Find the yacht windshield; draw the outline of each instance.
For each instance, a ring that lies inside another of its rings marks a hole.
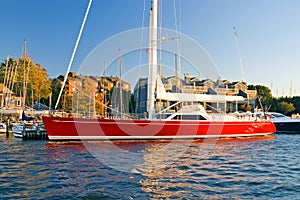
[[[285,115],[277,113],[273,113],[272,115],[274,118],[278,118],[287,117]]]

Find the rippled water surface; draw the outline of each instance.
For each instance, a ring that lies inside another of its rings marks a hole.
[[[11,137],[0,136],[0,199],[124,199],[157,199],[162,198],[179,199],[266,199],[296,199],[300,197],[300,134],[290,135],[276,135],[261,138],[209,140],[189,141],[125,141],[69,142],[28,141],[18,141]]]

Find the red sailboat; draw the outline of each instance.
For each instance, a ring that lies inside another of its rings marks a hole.
[[[93,140],[122,139],[132,140],[161,139],[193,139],[208,138],[231,137],[238,137],[261,136],[270,134],[276,131],[276,129],[273,123],[269,121],[241,120],[232,118],[220,120],[212,119],[201,109],[196,108],[191,111],[173,113],[169,118],[162,120],[148,120],[144,119],[140,120],[105,119],[77,118],[51,117],[42,117],[50,140]],[[178,116],[180,116],[181,120],[177,120]]]
[[[176,95],[172,95],[166,93],[157,75],[157,40],[157,26],[158,0],[153,0],[152,3],[150,24],[151,28],[150,36],[149,61],[148,96],[148,119],[112,119],[65,117],[57,117],[53,116],[43,117],[45,127],[50,140],[102,140],[121,139],[131,140],[164,139],[194,139],[205,138],[236,137],[262,136],[270,134],[276,131],[274,124],[270,121],[254,119],[238,119],[233,116],[229,116],[225,114],[221,117],[216,117],[207,113],[201,105],[186,105],[182,104],[181,108],[177,109],[177,112],[169,113],[164,117],[156,120],[155,107],[155,102],[158,97],[167,99],[171,97],[177,107],[181,102],[185,102],[192,99],[191,95],[195,96],[194,94]],[[198,94],[195,98],[198,100],[206,96]],[[173,99],[175,96],[179,99]],[[160,113],[162,116],[164,113]]]

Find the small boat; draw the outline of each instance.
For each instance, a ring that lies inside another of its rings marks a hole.
[[[285,133],[289,134],[300,133],[300,119],[298,118],[292,118],[280,113],[274,112],[264,112],[266,113],[261,112],[256,114],[258,116],[260,116],[264,118],[265,115],[267,119],[273,122],[276,127],[276,132],[279,133]]]
[[[30,137],[34,138],[39,137],[44,134],[46,134],[46,131],[43,125],[42,124],[24,123],[20,123],[15,125],[12,127],[12,130],[14,137],[21,138],[25,138]]]
[[[21,123],[17,124],[12,126],[12,130],[14,137],[23,138],[23,135],[24,137],[26,131],[30,131],[34,129],[35,127],[34,128],[33,124]]]
[[[2,122],[1,124],[0,122],[0,134],[6,133],[7,131],[7,125],[6,124]]]

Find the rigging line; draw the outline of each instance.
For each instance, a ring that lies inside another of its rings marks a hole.
[[[181,22],[182,18],[182,2],[183,1],[179,0],[179,34],[183,33],[182,32],[182,20]],[[180,37],[179,39],[178,37],[179,43],[179,53],[181,56],[181,52],[182,48],[181,50],[182,45],[182,41]],[[177,36],[179,37],[179,35]]]
[[[14,61],[13,59],[12,64],[9,64],[8,62],[8,73],[6,85],[9,90],[11,90],[11,83],[13,76],[12,78],[13,68],[15,63],[15,59]]]
[[[31,60],[29,56],[28,59],[29,57],[27,64],[26,77],[25,81],[25,85],[24,88],[25,86],[24,99],[24,108],[26,104],[25,105],[26,101],[27,93],[28,80],[29,76],[30,64]],[[24,72],[25,74],[25,71]]]
[[[15,68],[17,68],[18,64],[18,60],[17,62],[15,59],[11,65],[8,66],[10,66],[9,73],[10,78],[9,78],[8,82],[8,86],[9,90],[11,90],[12,92],[13,88],[14,77],[15,79],[14,75],[16,71]],[[10,96],[9,97],[10,99]]]
[[[158,28],[159,34],[159,38],[160,38],[164,37],[162,35],[162,25],[163,27],[162,23],[163,19],[162,21],[163,14],[162,12],[163,8],[162,5],[163,7],[162,1],[159,1],[159,14],[160,12],[159,17],[160,15],[159,20],[159,30]],[[163,48],[162,46],[162,42],[159,42],[159,61],[158,68],[159,72],[158,70],[159,79],[161,79],[162,73],[162,57],[163,59],[162,52]],[[161,106],[161,97],[159,100],[159,111],[161,112],[162,107]],[[159,115],[159,119],[163,118],[161,117],[163,116]],[[156,89],[157,87],[157,82],[158,78],[156,81]]]
[[[179,38],[178,27],[177,13],[176,10],[176,0],[174,0],[173,3],[174,8],[173,6],[174,11],[173,14],[174,12],[175,27],[176,33],[176,37]],[[179,39],[175,40],[177,41],[177,54],[180,54],[180,48],[181,48],[180,46]]]
[[[239,58],[240,65],[243,81],[244,82],[246,81],[245,78],[244,72],[243,65],[241,57],[240,50],[238,42],[238,36],[237,31],[235,27],[233,27],[234,34],[235,38],[236,46]]]
[[[144,28],[145,18],[146,4],[146,0],[144,0],[143,12],[142,17],[142,21],[141,30],[142,28],[141,37],[140,44],[139,61],[139,71],[138,69],[139,76],[137,77],[141,77],[140,74],[141,76],[141,71],[142,57],[142,53],[143,49],[142,49],[144,37]],[[138,79],[137,84],[137,98],[139,98],[139,92],[140,82]],[[136,113],[137,111],[138,105],[136,104],[134,109],[135,111]]]
[[[13,78],[12,74],[12,70],[15,63],[15,60],[12,60],[12,64],[9,64],[8,62],[8,69],[7,73],[6,86],[8,88],[8,92],[10,92],[6,95],[7,99],[6,105],[9,105],[9,94],[12,90],[11,89],[11,83]]]
[[[3,89],[2,93],[3,93],[1,101],[1,107],[3,107],[4,103],[4,96],[6,96],[6,91],[7,93],[6,86],[6,80],[7,76],[8,66],[9,57],[7,57],[6,61],[5,74],[3,84]]]
[[[8,67],[9,57],[7,57],[6,63],[5,74],[4,79],[3,83],[4,81],[3,85],[6,87],[8,79],[9,74],[8,76],[7,72],[8,74],[8,69],[9,65]]]
[[[12,71],[13,75],[11,82],[11,91],[13,91],[14,85],[16,79],[17,73],[19,62],[19,60],[16,60],[16,63],[14,72],[13,73]],[[8,100],[10,104],[11,100],[12,96],[11,98],[12,93],[10,92]]]
[[[92,3],[92,0],[90,0],[85,14],[84,19],[81,26],[77,40],[75,44],[75,45],[70,61],[68,66],[67,73],[65,75],[63,83],[57,100],[56,102],[55,109],[54,107],[55,111],[57,107],[61,97],[64,87],[68,77],[69,72],[73,62],[78,45],[83,31],[88,14]]]
[[[176,32],[176,36],[177,40],[176,38],[177,50],[177,56],[175,56],[176,58],[175,65],[178,65],[174,67],[176,67],[176,77],[179,78],[179,87],[180,91],[182,88],[182,84],[180,76],[181,72],[180,67],[181,67],[180,65],[181,49],[181,43],[180,34],[178,28],[177,10],[176,7],[176,0],[174,0],[174,9],[173,7],[174,11],[175,26]],[[179,14],[181,14],[181,7],[180,10]],[[181,6],[181,4],[178,5]]]
[[[144,26],[145,16],[146,4],[146,0],[144,0],[143,14],[142,17],[142,24],[141,28],[142,26],[142,31],[140,43],[140,50],[139,61],[139,65],[140,67],[142,60],[141,62],[142,52],[142,44],[144,39],[143,34],[144,36]]]
[[[162,35],[162,25],[163,27],[162,23],[163,19],[161,18],[163,18],[163,14],[162,12],[163,8],[162,5],[163,7],[162,1],[159,1],[160,5],[159,6],[159,13],[160,11],[159,18],[159,30],[158,28],[159,34],[159,38],[160,38],[164,37]],[[159,68],[159,73],[158,73],[160,76],[161,78],[162,72],[162,48],[163,48],[162,46],[162,42],[159,42],[159,66],[158,64]]]
[[[183,1],[179,0],[179,31],[181,34],[182,28],[182,20],[181,22],[182,18],[182,2]],[[181,39],[180,42],[181,44]]]

